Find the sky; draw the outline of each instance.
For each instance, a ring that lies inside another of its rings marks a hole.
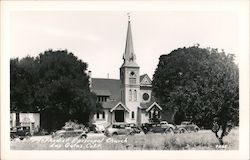
[[[55,50],[62,49],[66,49],[71,52],[80,59],[88,64],[88,70],[92,70],[92,76],[96,78],[107,78],[107,74],[111,79],[119,79],[119,69],[123,63],[122,56],[125,50],[125,45],[128,20],[127,13],[122,11],[16,11],[11,13],[10,18],[10,39],[11,49],[10,47],[11,58],[30,56],[36,56],[46,50],[51,49]],[[219,11],[215,12],[203,11],[151,11],[147,12],[143,11],[131,12],[131,24],[134,49],[136,56],[136,60],[140,68],[140,74],[147,74],[152,77],[159,61],[160,55],[169,53],[173,50],[179,48],[192,46],[198,43],[202,47],[207,47],[218,48],[219,50],[224,49],[226,53],[231,53],[236,55],[236,63],[238,63],[239,43],[239,17],[235,12],[229,11]]]

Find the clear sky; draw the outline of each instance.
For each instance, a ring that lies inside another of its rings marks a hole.
[[[118,11],[25,11],[11,12],[10,21],[10,30],[11,58],[18,57],[23,57],[27,55],[36,56],[40,53],[48,49],[66,49],[88,64],[88,69],[92,71],[92,76],[98,78],[106,78],[108,73],[110,78],[119,78],[119,69],[122,64],[122,54],[124,53],[127,27],[128,20],[126,12]],[[178,11],[168,11],[164,12],[156,11],[147,12],[141,11],[131,13],[131,23],[134,48],[141,74],[147,73],[151,78],[157,66],[160,55],[169,53],[173,50],[185,46],[187,47],[199,43],[201,47],[211,47],[225,50],[225,52],[235,54],[238,60],[239,44],[239,32],[238,15],[234,12],[225,11],[221,12]]]

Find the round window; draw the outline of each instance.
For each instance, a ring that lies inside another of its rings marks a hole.
[[[144,93],[143,96],[143,100],[145,100],[145,101],[149,99],[149,94],[148,93]]]

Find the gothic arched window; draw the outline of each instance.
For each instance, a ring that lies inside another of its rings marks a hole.
[[[132,111],[131,116],[132,119],[134,119],[134,111]]]
[[[105,112],[103,110],[102,116],[104,120],[105,118]]]
[[[132,90],[130,88],[129,93],[129,101],[132,101]]]
[[[96,113],[96,118],[99,119],[99,112]]]
[[[134,90],[134,101],[137,101],[137,90]]]

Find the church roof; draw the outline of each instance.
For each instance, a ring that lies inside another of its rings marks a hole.
[[[110,109],[116,106],[120,101],[116,100],[118,101],[110,101],[102,102],[102,107],[105,109]]]
[[[141,110],[142,109],[146,109],[151,106],[154,102],[155,101],[149,101],[151,102],[144,103],[140,103]]]
[[[120,100],[120,80],[118,79],[112,79],[96,78],[92,78],[92,84],[91,88],[93,92],[100,96],[110,96],[111,99],[116,100]]]
[[[140,83],[142,81],[147,74],[144,74],[140,76]]]

